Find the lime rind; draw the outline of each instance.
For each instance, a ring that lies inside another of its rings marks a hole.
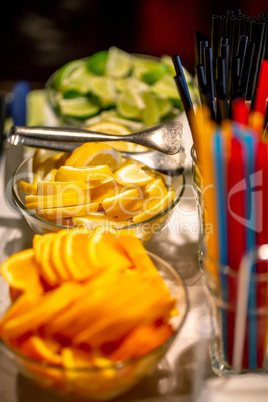
[[[63,81],[64,80],[70,76],[77,68],[83,65],[84,65],[84,61],[79,59],[80,60],[75,60],[67,63],[58,70],[57,71],[55,75],[55,77],[53,81],[53,87],[57,89],[61,89],[61,85]]]
[[[114,81],[111,77],[101,76],[96,76],[91,79],[91,93],[95,96],[97,101],[103,109],[108,108],[109,108],[115,105],[116,96],[115,85]]]
[[[59,102],[59,106],[61,113],[69,117],[74,117],[78,119],[83,119],[83,120],[88,118],[99,113],[100,109],[98,105],[97,105],[89,99],[84,97],[79,97],[81,98],[66,99],[62,98]]]
[[[105,75],[107,75],[116,78],[124,77],[128,76],[132,68],[132,56],[128,53],[114,46],[109,49],[108,54],[108,55],[105,67]]]
[[[99,75],[103,75],[105,71],[105,66],[107,61],[108,55],[108,51],[106,50],[102,51],[97,52],[90,57],[86,63],[86,66],[89,71],[94,74]]]
[[[61,91],[66,92],[71,90],[76,91],[82,94],[86,94],[90,92],[91,86],[91,80],[94,76],[94,74],[90,73],[86,67],[85,63],[81,64],[83,65],[77,67],[70,75],[62,80],[61,85]]]

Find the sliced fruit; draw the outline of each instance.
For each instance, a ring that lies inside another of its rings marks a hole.
[[[160,80],[167,71],[168,69],[165,64],[160,63],[153,67],[147,71],[141,74],[141,79],[150,85],[154,84],[156,81]]]
[[[132,56],[128,53],[121,50],[114,46],[109,49],[108,54],[108,55],[105,67],[105,74],[116,78],[123,77],[127,76],[129,74],[132,67]]]
[[[155,98],[156,102],[160,116],[160,118],[164,118],[165,117],[170,113],[172,112],[173,108],[173,103],[168,98],[164,99],[160,98]]]
[[[60,230],[54,237],[54,238],[51,249],[51,257],[53,264],[57,271],[57,273],[61,280],[63,282],[67,280],[71,279],[71,277],[70,272],[66,263],[65,262],[63,257],[64,249],[63,245],[70,231],[68,230]]]
[[[96,77],[91,78],[91,93],[95,96],[98,103],[105,109],[105,108],[109,108],[115,105],[116,95],[114,80],[110,77],[104,76],[100,76]]]
[[[145,83],[139,80],[134,77],[129,77],[125,78],[121,78],[116,80],[115,83],[115,88],[120,92],[122,92],[126,90],[127,89],[131,89],[137,92],[141,92],[149,90],[148,89],[148,85]]]
[[[52,195],[36,196],[25,196],[26,206],[27,209],[34,209],[38,210],[46,208],[57,208],[73,206],[87,204],[91,202],[91,190],[86,190],[84,191],[79,188],[78,189],[66,192],[56,193]]]
[[[33,239],[33,249],[36,260],[39,265],[39,274],[45,281],[48,285],[53,286],[57,285],[59,282],[59,278],[56,271],[51,257],[51,253],[52,243],[54,239],[55,235],[54,233],[49,233],[43,236],[35,235]]]
[[[119,115],[120,115],[126,118],[133,119],[141,120],[141,111],[145,108],[145,104],[143,100],[142,94],[133,90],[130,88],[126,88],[125,90],[118,95],[116,109]]]
[[[158,105],[154,96],[148,92],[144,92],[143,95],[143,99],[145,106],[142,112],[142,118],[143,122],[147,125],[152,125],[157,123],[160,122],[160,114],[159,110]]]
[[[34,252],[33,249],[27,249],[15,254],[7,259],[1,266],[1,273],[4,278],[8,284],[14,288],[19,289],[24,291],[28,290],[32,292],[42,292],[42,287],[39,278],[39,268],[34,256]]]
[[[124,166],[120,168],[115,172],[114,177],[117,182],[122,185],[130,185],[130,184],[143,186],[149,183],[154,179],[149,175],[141,168],[136,164],[135,163],[131,163],[131,164],[124,165]]]
[[[71,76],[71,75],[75,70],[84,65],[84,62],[81,60],[75,60],[68,63],[67,63],[58,70],[57,71],[55,77],[53,81],[53,85],[56,89],[60,89],[61,86],[63,81],[64,81]]]
[[[165,74],[161,79],[151,86],[151,92],[160,97],[161,98],[163,98],[178,99],[179,97],[178,93],[173,76],[169,75],[170,74]]]
[[[58,351],[60,351],[60,345],[52,340],[42,339],[36,336],[30,336],[21,346],[21,350],[23,354],[31,358],[48,363],[56,365],[62,365],[62,360],[61,355],[55,352],[56,345],[58,345]]]
[[[97,212],[99,207],[99,203],[91,203],[87,204],[79,205],[74,206],[54,208],[50,208],[42,209],[38,210],[38,214],[39,216],[45,218],[43,219],[53,220],[58,223],[62,221],[62,219],[67,218],[78,216],[83,216],[91,212]]]
[[[141,222],[143,221],[151,218],[162,211],[170,204],[171,204],[175,197],[175,193],[173,189],[169,189],[167,194],[165,198],[160,201],[150,209],[144,212],[133,217],[133,222],[136,223]]]
[[[97,166],[78,168],[69,166],[62,166],[59,168],[55,178],[55,180],[60,181],[88,181],[86,182],[94,181],[105,180],[113,178],[113,174],[109,166],[105,165],[101,165]]]
[[[66,182],[68,181],[61,182],[57,181],[52,182],[46,181],[39,181],[37,184],[37,193],[39,196],[46,195],[51,195],[61,193],[77,191],[84,191],[92,187],[86,182],[82,181],[78,181]]]
[[[90,166],[107,165],[111,168],[112,171],[116,170],[120,165],[122,161],[121,154],[115,149],[110,146],[103,143],[97,142],[91,143],[86,143],[77,148],[65,162],[65,166],[80,167]]]
[[[109,198],[104,199],[102,202],[102,206],[105,211],[106,215],[111,218],[116,218],[120,220],[125,220],[130,219],[133,215],[138,214],[137,210],[142,207],[143,200],[143,196],[137,188],[124,190],[118,194],[114,194]]]
[[[86,65],[89,70],[93,73],[99,75],[103,75],[105,70],[105,66],[107,59],[108,55],[108,51],[104,50],[105,51],[101,51],[97,52],[90,57],[86,62]]]
[[[20,187],[21,191],[32,195],[36,195],[37,191],[37,185],[35,184],[28,183],[22,180],[20,182]]]
[[[86,228],[88,230],[92,230],[100,228],[100,229],[109,230],[113,228],[114,227],[121,227],[125,225],[125,223],[126,222],[113,219],[109,219],[109,217],[107,217],[105,213],[101,212],[97,212],[95,213],[91,213],[85,216],[78,217],[74,217],[73,220],[75,226],[82,226]]]
[[[85,97],[76,97],[78,98],[66,99],[63,98],[59,100],[59,107],[62,114],[66,116],[82,119],[86,119],[100,112],[100,108],[96,103],[89,99]]]
[[[85,62],[82,63],[82,64],[75,69],[67,76],[61,81],[61,91],[67,92],[68,91],[73,90],[71,91],[76,91],[81,94],[85,94],[89,92],[91,87],[91,80],[94,75],[87,68]]]

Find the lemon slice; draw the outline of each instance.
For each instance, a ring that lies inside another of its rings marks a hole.
[[[120,184],[125,185],[133,184],[134,185],[141,185],[141,186],[145,185],[149,183],[154,179],[149,175],[141,168],[137,165],[133,163],[125,165],[124,166],[116,171],[114,175],[115,180]]]
[[[125,220],[130,219],[133,215],[137,214],[136,210],[142,207],[142,196],[137,188],[133,188],[120,192],[119,194],[111,196],[110,198],[106,198],[102,203],[102,206],[107,216],[112,219],[116,218],[120,220]]]
[[[65,99],[63,98],[59,99],[59,107],[62,114],[66,116],[82,119],[86,119],[100,112],[100,108],[96,103],[89,99],[85,97],[78,97],[76,98],[69,99]]]
[[[51,195],[61,193],[76,191],[76,192],[86,190],[92,187],[87,183],[83,181],[62,182],[56,181],[58,182],[52,181],[53,182],[47,181],[39,181],[37,184],[37,192],[36,192],[39,196],[46,195]],[[35,195],[37,194],[33,194],[31,195]]]
[[[146,211],[136,215],[132,218],[134,223],[142,222],[143,221],[153,217],[154,216],[159,213],[167,207],[167,206],[171,204],[175,197],[175,193],[173,189],[170,189],[165,197],[151,208],[146,210]]]
[[[98,77],[93,77],[91,80],[91,93],[95,96],[97,100],[103,108],[107,108],[111,107],[115,105],[116,94],[115,89],[114,79],[110,77],[104,76],[96,76]]]
[[[120,119],[118,115],[114,112],[110,113],[108,111],[102,113],[104,121],[91,125],[87,128],[90,130],[111,134],[121,135],[129,134],[131,133],[128,128],[124,124],[131,121],[124,119]],[[111,146],[116,149],[122,151],[135,151],[137,145],[127,142],[119,141],[117,142],[106,142],[107,145]],[[106,121],[106,117],[112,120],[116,120],[115,122],[111,121]],[[140,126],[138,127],[133,127],[133,129],[137,129],[141,128]],[[123,121],[124,125],[120,122]]]
[[[132,56],[128,53],[121,50],[116,47],[111,47],[108,52],[108,57],[106,63],[105,70],[105,74],[114,77],[118,78],[120,77],[124,77],[128,75],[132,67]]]
[[[115,149],[108,145],[98,142],[94,143],[86,143],[82,145],[73,152],[71,156],[65,161],[65,166],[80,167],[90,166],[107,165],[111,168],[112,172],[116,169],[121,165],[122,161],[121,154]]]
[[[63,218],[68,218],[78,216],[82,216],[86,215],[91,212],[97,212],[99,207],[99,203],[89,203],[91,204],[87,204],[71,206],[55,208],[49,208],[41,209],[38,211],[38,215],[43,218],[50,220],[53,220],[57,222],[61,222]]]
[[[96,181],[103,180],[103,181],[108,179],[113,178],[113,174],[109,166],[105,165],[95,166],[89,167],[79,168],[68,166],[61,166],[58,170],[56,175],[55,180],[62,181]]]

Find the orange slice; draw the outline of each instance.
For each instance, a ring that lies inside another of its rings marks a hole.
[[[62,365],[62,360],[61,355],[55,352],[55,348],[57,351],[57,342],[50,340],[42,339],[36,336],[30,336],[21,346],[21,350],[23,354],[31,358],[48,363],[56,365]],[[58,352],[60,349],[60,345],[58,345]]]
[[[51,286],[56,286],[59,282],[59,278],[56,273],[53,264],[51,257],[51,251],[52,243],[54,239],[55,235],[54,233],[49,233],[42,236],[40,235],[35,235],[33,239],[33,248],[36,260],[39,265],[40,276],[45,280],[45,282]]]
[[[113,174],[109,166],[105,165],[96,166],[90,167],[79,168],[67,166],[62,166],[59,168],[55,178],[56,181],[89,181],[87,182],[94,181],[105,180],[113,178]]]
[[[86,143],[82,145],[73,152],[71,156],[66,160],[65,165],[67,166],[80,167],[91,166],[108,165],[112,171],[116,170],[120,165],[122,161],[121,154],[117,150],[110,146],[99,142],[94,142],[92,143]]]
[[[63,247],[64,242],[66,238],[69,234],[69,230],[62,230],[55,234],[54,239],[52,243],[51,253],[52,253],[51,257],[53,262],[53,264],[57,271],[58,276],[60,277],[62,282],[71,279],[72,277],[69,270],[67,265],[64,260],[63,255],[64,250]]]
[[[34,256],[34,252],[33,249],[27,249],[15,254],[7,259],[1,266],[1,271],[2,275],[8,284],[14,288],[22,290],[28,290],[36,292],[42,291],[42,287],[39,278],[39,268]]]

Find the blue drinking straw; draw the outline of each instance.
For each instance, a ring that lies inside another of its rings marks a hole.
[[[247,218],[246,227],[246,251],[248,252],[254,248],[256,244],[256,196],[252,190],[254,186],[255,161],[257,141],[255,136],[248,131],[243,130],[237,126],[235,130],[234,129],[235,134],[242,142],[245,155],[246,185],[246,214]],[[249,315],[248,324],[248,342],[249,364],[249,368],[253,370],[257,368],[257,324],[255,310],[256,312],[256,288],[252,285],[249,289],[248,302],[248,311],[254,314]],[[255,265],[252,265],[252,272],[255,272]]]
[[[226,139],[220,129],[216,129],[215,134],[213,137],[212,150],[214,169],[216,174],[215,181],[216,207],[218,234],[219,262],[222,266],[226,266],[228,262],[227,259],[227,218],[226,203],[227,197],[226,190],[227,186],[226,177],[226,164],[225,160],[226,150],[225,141]],[[223,342],[223,347],[225,359],[227,362],[227,316],[226,311],[221,310],[222,320]],[[228,284],[226,274],[220,271],[221,288],[223,301],[228,304]]]

